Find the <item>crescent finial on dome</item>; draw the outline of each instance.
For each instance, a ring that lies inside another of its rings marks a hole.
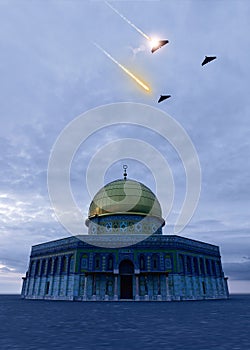
[[[127,180],[127,172],[126,171],[128,167],[125,163],[125,165],[123,165],[124,172],[123,176],[124,174],[124,180]]]

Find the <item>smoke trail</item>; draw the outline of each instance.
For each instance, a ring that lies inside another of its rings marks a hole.
[[[131,72],[125,67],[117,61],[106,51],[96,43],[94,41],[94,45],[100,50],[109,58],[125,72],[133,79],[142,87],[148,92],[150,91],[150,88],[145,84]]]
[[[148,36],[134,24],[128,19],[123,15],[109,3],[106,1],[104,2],[115,12],[130,25],[139,33],[145,38],[150,41],[151,41],[151,38]]]

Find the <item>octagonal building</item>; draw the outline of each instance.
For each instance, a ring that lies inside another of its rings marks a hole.
[[[174,235],[162,235],[162,228],[165,224],[162,214],[160,203],[152,191],[140,182],[129,179],[125,178],[114,181],[104,186],[94,197],[90,205],[88,216],[85,222],[88,229],[88,234],[65,238],[33,246],[31,251],[29,267],[23,280],[22,295],[23,299],[36,299],[90,301],[120,301],[124,300],[145,301],[161,301],[215,299],[224,299],[228,298],[227,280],[224,276],[221,261],[219,247],[214,245]]]

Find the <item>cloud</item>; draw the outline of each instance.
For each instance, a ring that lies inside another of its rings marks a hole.
[[[13,269],[9,269],[8,267],[4,266],[5,267],[0,267],[0,273],[10,273],[14,270]]]
[[[198,208],[189,225],[181,235],[219,245],[227,268],[234,279],[246,276],[249,261],[241,262],[242,256],[248,257],[250,229],[249,225],[250,171],[249,156],[250,152],[249,131],[249,61],[245,34],[250,30],[248,16],[250,6],[248,2],[229,2],[226,8],[222,2],[211,3],[190,1],[184,4],[181,12],[176,2],[146,2],[142,7],[140,2],[119,2],[119,9],[150,36],[156,34],[170,41],[169,45],[152,55],[144,39],[101,2],[51,2],[49,11],[46,3],[21,2],[13,0],[11,4],[2,1],[0,5],[0,45],[1,55],[0,72],[1,76],[0,87],[1,124],[0,133],[1,164],[0,175],[0,216],[1,222],[0,261],[8,269],[25,272],[31,245],[69,235],[55,219],[47,193],[47,167],[50,151],[58,135],[71,120],[81,113],[103,104],[125,101],[144,103],[166,111],[182,124],[191,138],[199,155],[202,171],[202,190]],[[86,194],[84,179],[87,164],[95,152],[107,142],[125,137],[133,137],[151,142],[167,159],[173,172],[176,185],[176,196],[172,213],[169,217],[165,232],[170,233],[185,196],[185,172],[178,156],[173,149],[150,131],[121,126],[110,130],[103,130],[82,146],[72,163],[72,190],[85,216],[91,199]],[[146,95],[92,45],[91,41],[97,41],[121,62],[127,65],[152,85],[153,91],[151,95]],[[150,188],[155,189],[154,174],[134,160],[129,165],[129,176],[146,183]],[[105,181],[110,181],[121,176],[121,166],[119,162],[112,164],[112,157],[107,156],[108,168]],[[201,68],[201,58],[210,53],[218,56],[217,61]],[[160,94],[168,92],[173,96],[167,103],[158,105],[157,100]],[[154,171],[161,173],[161,163]]]
[[[140,46],[135,48],[131,47],[130,48],[133,54],[133,59],[135,59],[138,54],[138,53],[143,52],[147,51],[146,50],[146,49],[145,45],[140,45]]]
[[[245,261],[247,262],[231,263],[225,263],[223,264],[225,275],[229,277],[229,279],[236,280],[250,280],[250,261]]]

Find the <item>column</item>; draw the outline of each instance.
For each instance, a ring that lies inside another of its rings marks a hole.
[[[135,276],[136,280],[136,291],[135,300],[138,301],[140,300],[139,295],[139,275],[137,275]]]
[[[54,292],[54,269],[55,257],[52,257],[52,261],[51,272],[51,291],[50,295],[53,296]]]
[[[88,277],[87,279],[87,274],[85,274],[84,279],[84,291],[82,299],[84,301],[88,300],[87,299],[87,281]]]
[[[62,256],[59,256],[58,261],[58,268],[59,272],[58,277],[57,286],[58,290],[57,291],[57,295],[60,296],[61,285],[62,271]]]
[[[92,300],[95,301],[96,301],[96,278],[95,274],[93,274],[92,289]]]
[[[49,258],[46,259],[45,268],[45,276],[44,274],[45,278],[44,296],[45,294],[46,298],[49,294],[50,286],[49,284],[49,289],[47,294],[46,292],[47,286],[47,282],[49,282],[48,279],[49,279],[48,276],[48,270],[49,262]]]
[[[41,275],[42,269],[42,260],[40,260],[39,268],[38,273],[39,282],[38,289],[38,296],[40,295],[41,291],[41,287],[42,273]]]
[[[158,301],[162,301],[161,290],[161,276],[162,275],[158,274],[158,292],[157,299]]]
[[[34,296],[35,282],[35,277],[34,274],[31,278],[30,276],[30,280],[29,293],[30,295]]]
[[[184,260],[184,273],[186,276],[187,272],[187,256],[185,255],[183,256]]]
[[[30,293],[31,276],[32,265],[32,261],[31,260],[29,266],[28,271],[28,275],[27,273],[28,279],[28,283],[26,283],[26,295],[29,295]]]
[[[38,262],[39,261],[35,260],[33,265],[32,272],[33,281],[32,290],[32,296],[36,295],[35,294],[35,290],[36,278],[36,267]]]
[[[202,259],[199,255],[198,259],[198,263],[199,275],[199,284],[200,294],[200,298],[203,299],[203,285],[202,287],[203,275],[201,263]]]
[[[169,280],[168,273],[166,273],[166,300],[169,301],[171,300],[169,290]]]
[[[204,281],[205,289],[204,297],[207,298],[209,296],[209,292],[208,277],[208,273],[207,269],[206,258],[203,257],[204,273],[204,279],[203,277]]]
[[[105,301],[109,301],[108,289],[108,285],[109,281],[108,277],[106,274],[105,288]]]
[[[196,299],[195,283],[195,273],[194,264],[194,260],[193,256],[190,257],[191,271],[191,288],[192,286],[191,297],[192,299]]]
[[[188,295],[187,290],[188,292],[187,283],[187,277],[188,279],[187,274],[187,257],[188,256],[184,255],[184,285],[185,295],[182,297],[185,299],[187,299],[187,293]]]
[[[149,299],[148,290],[148,277],[146,274],[145,279],[145,294],[146,292],[144,299],[146,301],[150,300]]]
[[[214,289],[214,285],[212,275],[212,268],[211,259],[206,260],[208,261],[208,277],[207,277],[209,289],[209,297],[215,298],[213,297],[215,296]]]
[[[24,293],[25,297],[28,295],[28,291],[30,280],[29,274],[27,270],[26,274],[26,278],[25,289]]]
[[[67,254],[66,259],[66,274],[65,279],[66,277],[65,286],[65,296],[69,295],[68,294],[68,290],[69,276],[70,269],[69,262],[69,257]]]
[[[228,298],[229,298],[229,293],[227,279],[228,281],[228,277],[224,277],[224,284],[225,294],[226,292],[225,297]]]
[[[47,276],[48,264],[49,258],[46,258],[45,261],[44,275],[45,276]]]
[[[115,275],[115,279],[114,292],[114,301],[118,301],[118,275]]]

